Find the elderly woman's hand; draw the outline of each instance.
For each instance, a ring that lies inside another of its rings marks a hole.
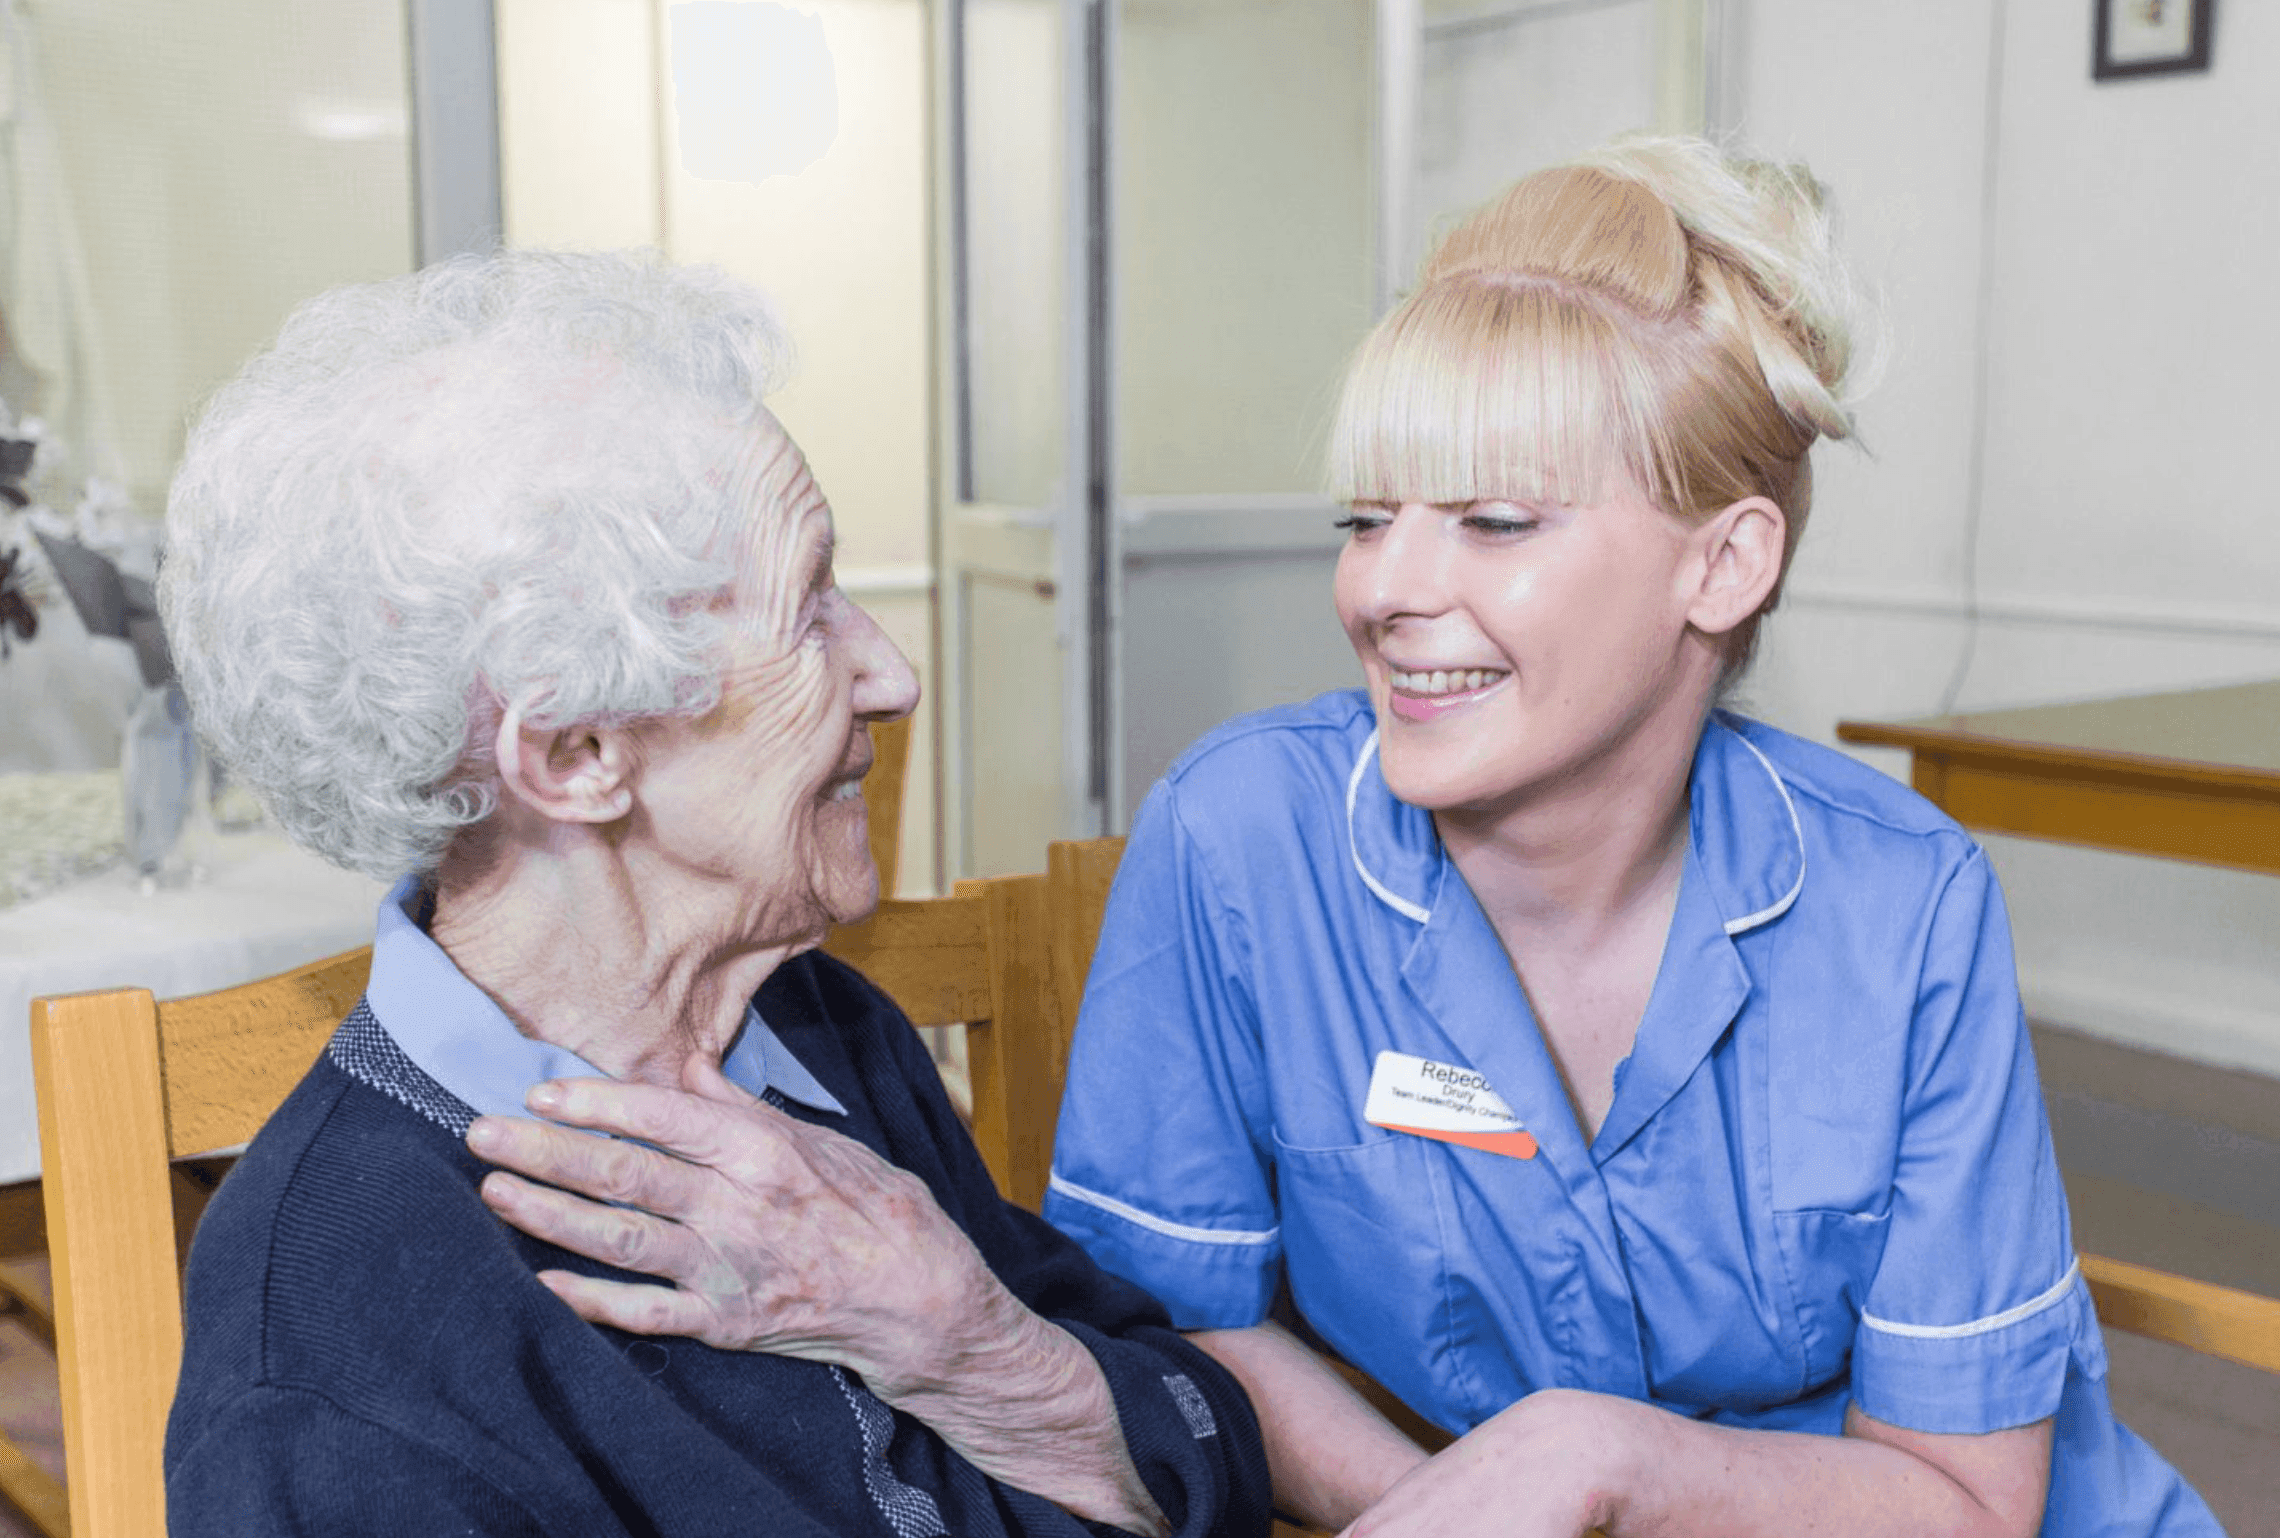
[[[858,1373],[876,1396],[927,1423],[984,1472],[1048,1497],[1079,1515],[1148,1533],[1168,1529],[1131,1463],[1100,1368],[1074,1338],[1022,1306],[916,1176],[890,1165],[857,1141],[776,1112],[694,1058],[683,1079],[689,1094],[637,1083],[579,1079],[538,1086],[529,1099],[550,1122],[484,1116],[469,1128],[468,1143],[481,1156],[530,1178],[499,1172],[486,1177],[481,1194],[496,1213],[532,1235],[623,1269],[667,1278],[674,1286],[627,1283],[546,1270],[537,1278],[585,1319],[635,1333],[685,1335],[725,1349],[764,1351],[841,1365]],[[574,1127],[617,1133],[656,1147],[592,1136]]]
[[[620,1268],[667,1278],[675,1287],[632,1284],[549,1270],[538,1278],[583,1317],[634,1333],[684,1335],[724,1349],[765,1351],[837,1363],[858,1372],[881,1398],[894,1399],[956,1374],[974,1352],[1000,1352],[1017,1343],[1028,1317],[916,1176],[892,1166],[852,1139],[779,1113],[701,1063],[688,1072],[689,1095],[643,1084],[594,1079],[543,1084],[532,1092],[531,1106],[549,1122],[483,1117],[469,1131],[469,1143],[482,1157],[532,1178],[497,1172],[485,1180],[482,1195],[495,1212],[528,1233]],[[570,1128],[592,1128],[657,1146],[600,1138]]]

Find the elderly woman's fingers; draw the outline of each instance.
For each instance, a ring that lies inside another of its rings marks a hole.
[[[692,1294],[659,1285],[632,1284],[552,1270],[539,1272],[536,1277],[584,1320],[635,1334],[684,1336],[719,1345],[707,1335],[714,1318],[704,1301]]]
[[[626,1081],[581,1078],[545,1081],[531,1089],[525,1103],[549,1121],[630,1137],[663,1148],[695,1164],[725,1168],[764,1152],[769,1143],[761,1132],[771,1124],[786,1127],[798,1125],[768,1106],[748,1097],[733,1105],[682,1090]]]
[[[607,1202],[636,1207],[678,1219],[699,1202],[703,1176],[696,1166],[655,1149],[522,1118],[482,1117],[472,1123],[466,1138],[472,1151],[487,1161],[540,1182]]]
[[[624,1270],[677,1279],[695,1273],[703,1263],[701,1243],[678,1224],[644,1211],[605,1205],[500,1171],[486,1176],[479,1191],[487,1205],[502,1218],[533,1237]]]

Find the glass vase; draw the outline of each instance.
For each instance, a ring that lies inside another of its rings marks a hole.
[[[192,801],[198,757],[186,700],[178,683],[170,682],[147,688],[127,719],[122,743],[121,764],[126,855],[131,868],[145,878],[158,877],[179,840]]]

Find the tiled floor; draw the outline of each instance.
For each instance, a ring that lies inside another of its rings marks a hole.
[[[2280,1081],[2223,1073],[2062,1033],[2037,1030],[2037,1049],[2080,1248],[2280,1297]],[[2232,1538],[2280,1538],[2280,1378],[2154,1342],[2109,1333],[2112,1398],[2123,1419],[2181,1468],[2216,1510]],[[53,1469],[62,1467],[52,1359],[17,1323],[0,1319],[0,1428]],[[0,1506],[0,1538],[36,1538],[29,1526]]]

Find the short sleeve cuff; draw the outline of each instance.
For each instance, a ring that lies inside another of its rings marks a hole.
[[[1881,1319],[1864,1311],[1854,1345],[1853,1397],[1865,1413],[1887,1423],[1933,1434],[1977,1434],[2030,1424],[2056,1414],[2071,1364],[2078,1359],[2095,1371],[2103,1365],[2093,1302],[2076,1264],[2049,1292],[2003,1313],[1961,1325],[1928,1326]]]
[[[1205,1228],[1171,1221],[1073,1184],[1055,1174],[1042,1207],[1045,1218],[1083,1247],[1102,1268],[1137,1284],[1159,1298],[1179,1330],[1243,1328],[1265,1320],[1279,1276],[1281,1249],[1279,1229]]]

